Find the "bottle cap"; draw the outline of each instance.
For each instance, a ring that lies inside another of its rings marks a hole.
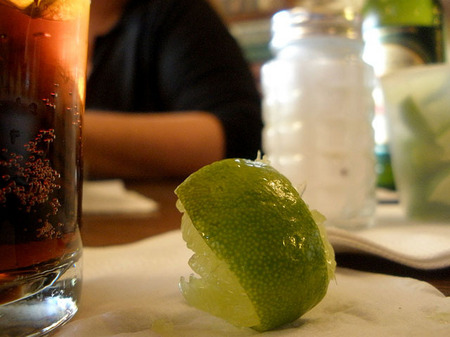
[[[309,9],[300,7],[296,7],[291,9],[279,11],[272,18],[271,26],[272,32],[272,37],[271,46],[276,50],[280,49],[289,44],[308,37],[321,35],[345,37],[351,39],[361,39],[361,19],[358,13],[352,10],[347,9],[337,10],[318,8]]]

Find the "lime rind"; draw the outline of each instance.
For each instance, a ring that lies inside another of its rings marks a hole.
[[[413,100],[416,107],[421,109],[419,119],[425,119],[427,124],[437,136],[446,130],[450,125],[450,116],[448,113],[448,107],[450,103],[450,95],[446,92],[450,84],[450,66],[443,64],[436,64],[434,65],[428,65],[412,67],[383,77],[381,81],[386,99],[387,109],[390,115],[394,116],[398,107],[408,100]],[[416,121],[411,121],[420,129],[422,126]],[[409,85],[402,85],[407,82]]]
[[[424,116],[417,104],[411,96],[409,96],[401,103],[400,110],[402,119],[405,125],[409,128],[412,133],[422,141],[425,141],[431,144],[435,145],[435,133]]]
[[[179,199],[176,206],[183,213],[181,229],[183,238],[188,244],[188,248],[196,253],[189,259],[189,265],[201,278],[191,275],[187,281],[183,276],[180,280],[180,289],[183,295],[190,304],[199,309],[212,314],[218,317],[226,317],[229,322],[237,326],[246,327],[257,326],[260,322],[253,305],[244,290],[235,276],[224,261],[219,260],[202,238],[193,225],[188,215],[185,211]]]
[[[326,217],[317,210],[311,210],[311,214],[316,224],[317,224],[324,247],[327,265],[328,275],[329,281],[335,278],[336,263],[334,250],[328,238],[328,237],[325,225]]]
[[[0,4],[2,4],[16,8],[20,10],[22,10],[30,6],[34,3],[34,0],[0,0]]]
[[[436,174],[429,179],[431,180],[430,184],[429,202],[434,202],[439,203],[450,206],[450,163],[439,171],[435,173]]]
[[[56,21],[65,21],[72,20],[85,13],[86,16],[89,12],[90,0],[0,0],[0,4],[4,4],[19,10],[23,13],[33,18],[39,18]]]
[[[437,143],[443,150],[442,160],[449,162],[450,160],[450,125],[446,125],[444,129],[439,133],[437,140]]]

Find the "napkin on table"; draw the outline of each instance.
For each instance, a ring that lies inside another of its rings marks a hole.
[[[173,231],[131,244],[101,248],[84,248],[84,279],[82,299],[78,314],[55,334],[57,337],[148,336],[177,337],[216,337],[253,336],[259,334],[251,329],[237,328],[220,319],[189,306],[179,292],[178,283],[180,276],[188,276],[191,272],[186,262],[193,253],[187,249],[179,231]],[[408,278],[403,278],[338,268],[335,280],[331,282],[329,290],[323,301],[301,318],[281,329],[264,333],[263,336],[278,337],[299,336],[303,337],[342,336],[351,337],[355,336],[376,337],[382,336],[411,337],[420,336],[447,337],[450,330],[450,300],[428,283]]]
[[[450,224],[426,223],[415,223],[405,219],[402,210],[398,204],[378,205],[374,226],[366,229],[351,231],[331,227],[327,228],[328,237],[336,252],[356,252],[373,254],[410,267],[427,270],[450,267]]]
[[[153,200],[143,195],[131,190],[128,190],[122,180],[115,179],[111,180],[85,181],[83,184],[83,213],[88,214],[112,214],[125,213],[142,214],[154,212],[158,208],[158,204]]]

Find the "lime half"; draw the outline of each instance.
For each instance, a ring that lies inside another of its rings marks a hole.
[[[181,277],[180,288],[187,301],[193,306],[222,318],[237,326],[253,328],[260,331],[272,329],[295,320],[320,302],[327,292],[328,285],[334,274],[335,264],[333,249],[327,240],[322,222],[326,219],[317,212],[311,212],[289,180],[265,162],[240,159],[226,159],[204,167],[187,178],[175,191],[179,199],[176,206],[183,212],[182,233],[188,247],[195,252],[188,263],[195,273],[187,280]]]

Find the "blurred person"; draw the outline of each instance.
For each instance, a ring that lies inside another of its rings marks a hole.
[[[87,178],[128,178],[183,177],[207,164],[225,157],[255,158],[260,146],[262,128],[260,98],[254,79],[239,47],[218,15],[205,0],[92,0],[91,9],[86,107],[83,132],[84,142],[84,156]]]

